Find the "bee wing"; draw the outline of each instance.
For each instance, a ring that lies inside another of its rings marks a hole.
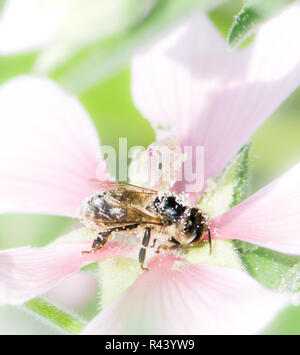
[[[100,191],[111,191],[106,197],[107,199],[106,204],[110,207],[107,213],[107,207],[100,211],[104,223],[112,222],[122,224],[140,223],[145,224],[162,224],[162,220],[159,216],[144,209],[144,203],[153,201],[153,197],[157,195],[157,191],[121,182],[109,181],[110,180],[103,181],[96,179],[90,179],[89,182],[96,184]],[[118,208],[124,212],[124,217],[120,216],[113,216],[113,211]]]
[[[127,212],[126,217],[126,221],[122,221],[122,222],[131,223],[154,224],[160,224],[158,225],[164,224],[162,220],[158,215],[152,214],[139,206],[136,206],[132,204],[119,201],[118,199],[112,198],[111,199],[115,206],[124,209],[126,209]]]
[[[96,184],[100,191],[116,190],[119,191],[130,190],[137,193],[141,193],[145,194],[154,195],[158,193],[156,190],[154,190],[147,188],[141,187],[134,185],[128,184],[123,182],[119,182],[107,180],[102,181],[95,178],[89,179],[90,184],[91,183]]]

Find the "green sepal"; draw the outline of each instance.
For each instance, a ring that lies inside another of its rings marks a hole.
[[[108,259],[104,260],[99,263],[99,271],[98,276],[100,280],[100,308],[104,307],[107,305],[127,289],[137,278],[141,273],[141,269],[140,265],[137,260],[128,258],[115,258],[113,259]]]
[[[228,164],[219,176],[214,180],[209,180],[207,183],[208,185],[201,198],[197,206],[211,218],[211,219],[222,214],[232,207],[240,202],[247,197],[248,193],[249,171],[249,163],[251,147],[251,142],[243,146],[235,156]]]
[[[220,175],[214,180],[209,180],[206,189],[198,203],[198,207],[209,216],[210,219],[222,214],[247,197],[248,193],[249,171],[249,165],[251,146],[251,142],[243,146],[235,156],[227,165]],[[208,243],[202,243],[198,246],[188,249],[185,255],[186,259],[191,263],[204,263],[233,268],[244,271],[245,269],[233,242],[232,241],[212,240],[212,251],[211,255]]]
[[[208,264],[231,268],[238,270],[244,271],[244,267],[232,241],[216,240],[212,240],[212,252],[210,252],[210,248],[208,242],[201,243],[197,246],[188,249],[184,254],[185,259],[192,264],[199,264],[203,263]]]
[[[228,43],[231,48],[235,48],[249,38],[262,23],[270,18],[281,10],[286,6],[295,1],[293,0],[248,0],[243,7],[236,17],[230,30],[228,37]]]
[[[276,289],[288,292],[300,292],[300,257],[296,256],[283,254],[275,251],[256,246],[252,244],[240,241],[235,241],[235,246],[246,269],[250,275],[256,279],[267,288]]]
[[[24,310],[28,311],[39,319],[54,327],[63,333],[75,335],[79,334],[87,324],[85,321],[81,319],[77,316],[63,310],[54,305],[47,301],[41,298],[35,298],[25,303],[23,307]]]
[[[300,289],[300,257],[279,253],[275,251],[256,246],[256,245],[238,240],[234,240],[233,245],[236,251],[237,251],[242,262],[245,270],[253,277],[266,287],[291,292],[298,292]],[[246,145],[241,149],[242,157],[243,158],[238,160],[237,168],[236,181],[233,191],[233,198],[230,206],[231,208],[242,202],[246,198],[248,193],[247,184],[249,177],[249,161],[250,145]]]

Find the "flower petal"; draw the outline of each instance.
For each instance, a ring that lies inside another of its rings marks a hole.
[[[296,4],[263,26],[252,44],[244,49],[234,52],[229,52],[223,39],[208,19],[201,14],[197,14],[135,57],[132,62],[132,87],[134,102],[143,115],[155,124],[173,128],[173,133],[180,138],[183,146],[204,146],[205,162],[205,177],[215,177],[238,150],[258,127],[300,83],[300,43],[298,36],[300,29],[300,6]]]
[[[91,249],[91,244],[88,240],[87,242],[75,242],[57,243],[44,248],[35,248],[29,247],[0,251],[0,303],[11,304],[21,304],[32,298],[45,292],[55,286],[63,279],[67,276],[79,270],[84,264],[101,260],[106,258],[123,256],[128,254],[132,248],[115,242],[108,242],[98,253],[81,255],[82,251]]]
[[[273,249],[283,253],[296,254],[300,255],[300,190],[299,186],[300,176],[300,162],[296,166],[267,186],[256,193],[239,205],[212,221],[212,230],[214,238],[229,239],[238,239],[250,242],[266,248]]]
[[[99,143],[96,131],[87,113],[76,99],[62,90],[53,82],[47,79],[25,76],[10,80],[0,88],[0,171],[0,212],[29,212],[73,216],[77,216],[77,210],[84,198],[96,191],[95,187],[88,183],[88,179],[97,176],[102,179],[107,178],[105,171],[105,164],[101,157]]]
[[[57,285],[45,294],[44,293],[43,298],[51,303],[61,307],[66,310],[70,310],[78,312],[88,306],[88,304],[94,300],[97,296],[98,292],[98,280],[94,276],[89,274],[85,272],[77,272],[60,281]]]
[[[150,265],[151,271],[143,273],[133,285],[120,297],[104,309],[84,330],[84,334],[243,334],[256,333],[269,323],[279,310],[285,305],[286,297],[282,295],[266,290],[246,274],[235,270],[205,264],[188,266],[182,269],[175,267],[175,257],[168,257],[162,260],[158,256]]]

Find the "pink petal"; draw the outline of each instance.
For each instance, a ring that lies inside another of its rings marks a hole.
[[[250,334],[258,332],[265,327],[285,304],[286,300],[285,296],[266,290],[247,274],[231,269],[202,264],[189,266],[182,269],[174,269],[175,257],[169,257],[162,260],[158,257],[151,262],[151,271],[143,273],[133,285],[120,297],[103,310],[85,329],[84,334]]]
[[[104,162],[101,158],[98,137],[90,118],[77,99],[66,93],[53,82],[48,79],[24,76],[12,80],[3,85],[0,90],[0,196],[0,212],[29,212],[73,216],[77,216],[77,210],[84,198],[95,192],[96,188],[88,183],[88,179],[96,176],[107,179]]]
[[[98,280],[94,276],[84,272],[77,272],[60,281],[57,285],[45,294],[44,293],[43,298],[58,306],[63,308],[63,309],[75,311],[77,312],[83,309],[92,301],[96,298],[99,291],[98,288]]]
[[[300,254],[300,188],[299,184],[300,178],[300,162],[297,165],[282,176],[256,193],[239,205],[230,210],[223,215],[217,218],[212,221],[212,229],[215,238],[228,239],[238,239],[246,241],[271,249],[290,254]]]
[[[180,138],[183,146],[204,146],[205,162],[205,177],[215,177],[264,120],[279,106],[300,83],[300,43],[299,39],[300,25],[300,7],[296,4],[265,25],[260,31],[253,44],[243,50],[232,52],[228,51],[225,41],[208,19],[201,14],[197,14],[135,57],[132,63],[132,87],[134,102],[143,115],[155,124],[173,128],[173,132]],[[193,159],[197,158],[194,152]]]
[[[67,276],[79,270],[84,264],[101,260],[105,258],[122,256],[127,255],[131,248],[114,242],[111,242],[104,246],[98,253],[81,255],[82,251],[91,249],[91,242],[86,242],[73,242],[59,243],[43,248],[33,248],[29,247],[0,251],[0,303],[13,304],[20,304],[47,291],[56,285]]]

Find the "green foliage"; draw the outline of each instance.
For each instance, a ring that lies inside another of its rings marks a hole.
[[[0,0],[0,15],[2,10],[3,10],[6,0]]]
[[[300,126],[299,114],[300,110],[300,87],[279,108],[259,129],[252,138],[253,144],[253,151],[251,164],[252,168],[251,171],[253,178],[251,181],[252,185],[251,190],[255,191],[264,186],[299,162],[300,152],[299,138]]]
[[[249,161],[251,144],[249,143],[244,145],[232,160],[225,168],[219,176],[213,181],[208,181],[208,186],[201,198],[198,204],[199,208],[208,214],[211,219],[225,212],[230,208],[243,200],[247,196],[248,192],[249,168]]]
[[[130,70],[126,68],[110,78],[110,79],[100,83],[80,96],[80,100],[93,119],[99,135],[102,145],[108,145],[113,147],[116,151],[118,161],[119,155],[119,138],[127,137],[128,150],[133,146],[142,146],[146,147],[154,141],[154,133],[149,121],[144,120],[133,104],[130,89]],[[114,177],[113,167],[109,166],[110,172]],[[118,168],[115,175],[118,177]],[[117,160],[117,167],[119,166]]]
[[[83,328],[85,327],[86,323],[73,315],[62,310],[41,298],[35,298],[25,303],[24,307],[31,312],[40,319],[49,323],[57,328],[59,328],[62,332],[75,335],[80,333]]]
[[[209,9],[219,4],[222,0],[192,0],[188,1],[176,0],[157,0],[148,15],[140,22],[122,33],[96,43],[89,45],[82,49],[52,72],[51,76],[69,90],[75,93],[81,93],[91,88],[108,77],[115,71],[120,68],[125,66],[133,53],[142,45],[160,33],[174,23],[198,8]]]
[[[300,317],[300,307],[296,307],[292,306],[287,308],[279,314],[273,322],[273,323],[268,326],[263,332],[263,334],[270,335],[299,335],[300,333],[300,325],[299,321]]]
[[[295,256],[282,254],[274,251],[253,245],[253,244],[240,241],[234,241],[234,244],[239,254],[245,268],[249,273],[252,276],[266,287],[274,289],[279,289],[283,291],[295,292],[300,290],[300,256]],[[241,150],[244,154],[244,159],[241,159],[237,165],[237,180],[233,192],[232,207],[242,202],[247,196],[247,190],[249,163],[249,149],[250,145],[245,145]]]
[[[41,247],[46,245],[65,232],[69,227],[72,222],[71,218],[45,215],[21,214],[5,214],[0,216],[0,249],[6,249],[26,246],[29,245],[36,247]]]
[[[253,245],[253,244],[240,241],[233,241],[232,251],[238,252],[243,266],[249,273],[253,277],[266,287],[274,289],[279,289],[283,291],[296,292],[300,291],[300,256],[287,255]],[[250,143],[243,146],[238,153],[217,178],[216,180],[210,183],[208,188],[203,195],[198,205],[203,210],[212,218],[225,212],[243,201],[248,195],[250,154],[252,148]],[[203,250],[198,247],[190,250],[187,256],[194,259],[196,254],[198,262],[203,259]],[[222,256],[216,259],[219,265],[222,260]],[[209,251],[205,250],[206,254]]]
[[[226,38],[230,29],[232,25],[233,19],[233,15],[239,12],[241,8],[242,4],[242,0],[228,0],[216,8],[209,12],[209,17],[211,21],[212,21],[224,38]]]
[[[243,7],[237,16],[236,16],[228,36],[228,42],[229,46],[233,48],[236,47],[248,38],[257,28],[261,24],[265,21],[269,19],[274,15],[281,10],[286,6],[295,1],[296,0],[248,0]]]
[[[208,9],[222,2],[218,0],[151,0],[153,5],[150,11],[145,15],[140,8],[136,12],[132,11],[125,30],[80,47],[62,62],[58,62],[48,73],[71,91],[79,95],[81,101],[92,117],[96,125],[103,144],[110,144],[117,148],[119,137],[127,137],[130,145],[149,145],[155,138],[148,122],[143,119],[133,106],[130,95],[130,69],[118,70],[127,64],[132,54],[145,43],[158,36],[167,28],[197,8]],[[279,253],[242,242],[215,241],[212,258],[207,243],[189,250],[185,256],[190,263],[206,262],[239,269],[245,267],[250,274],[266,287],[299,293],[300,258]],[[294,161],[299,160],[297,129],[300,123],[296,120],[299,109],[288,113],[279,110],[280,120],[267,120],[264,130],[259,130],[255,137],[254,151],[261,159],[250,162],[255,166],[255,189],[262,184],[262,180],[279,166],[285,171],[284,162],[293,155]],[[242,201],[248,194],[250,145],[245,145],[216,181],[212,182],[199,204],[212,217],[224,212]],[[0,249],[31,244],[37,246],[44,245],[63,233],[71,222],[66,218],[50,216],[35,216],[7,215],[0,218],[1,230]],[[134,281],[140,271],[138,263],[132,259],[105,260],[104,262],[89,265],[82,269],[93,273],[102,280],[102,305],[107,304]],[[236,47],[246,39],[261,24],[293,1],[289,0],[248,0],[232,25],[228,40],[230,47]],[[42,299],[38,298],[27,302],[25,306],[27,310],[66,333],[77,334],[85,327],[85,322]],[[14,56],[0,57],[0,83],[14,76],[31,72],[39,52]],[[277,321],[264,332],[266,333],[299,333],[300,309],[290,308],[279,316]],[[211,17],[225,36],[233,14],[237,12],[236,1],[227,1],[225,6],[212,13]],[[62,240],[92,240],[95,232],[78,230],[63,238]],[[288,106],[294,108],[298,102],[299,93],[294,102]],[[0,0],[0,13],[5,2]],[[139,1],[132,0],[132,6]],[[274,154],[276,146],[279,151]]]
[[[198,207],[203,211],[208,214],[211,219],[225,212],[234,205],[242,201],[248,195],[249,165],[249,161],[251,148],[251,144],[249,143],[244,145],[216,179],[209,181],[208,186],[198,203]],[[210,249],[207,243],[202,243],[198,246],[188,249],[185,255],[186,259],[192,263],[206,263],[243,270],[243,265],[237,254],[234,243],[231,241],[213,240],[212,255],[210,255]]]
[[[236,178],[235,183],[233,187],[233,193],[231,207],[232,207],[243,201],[247,197],[248,193],[249,168],[249,160],[250,156],[251,142],[243,146],[238,153],[234,171]]]
[[[26,54],[6,56],[0,56],[0,84],[13,77],[31,72],[32,67],[36,58],[36,53],[29,53],[31,54]]]
[[[266,287],[283,291],[296,292],[300,291],[300,256],[295,256],[283,254],[270,250],[252,245],[252,244],[239,241],[236,241],[235,244],[240,254],[241,259],[248,272],[256,279]]]

